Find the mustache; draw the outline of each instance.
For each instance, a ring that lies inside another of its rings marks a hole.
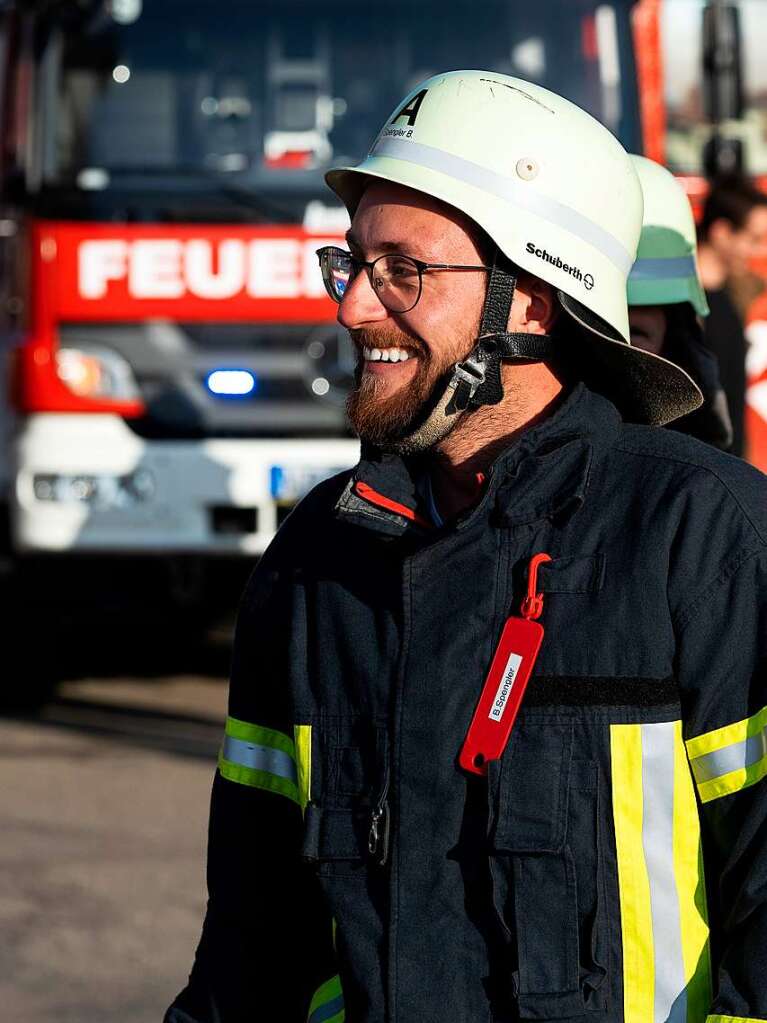
[[[357,348],[377,348],[381,349],[393,347],[405,348],[414,351],[420,355],[427,355],[428,351],[420,340],[400,331],[386,328],[374,331],[363,328],[356,328],[348,331],[351,339]]]

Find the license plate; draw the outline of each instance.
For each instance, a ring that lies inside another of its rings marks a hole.
[[[272,498],[278,502],[296,502],[320,482],[342,471],[342,467],[311,468],[299,466],[272,466],[270,470],[270,486]]]

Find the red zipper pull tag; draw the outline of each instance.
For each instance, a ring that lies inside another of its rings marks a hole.
[[[488,761],[499,759],[506,747],[539,652],[544,634],[543,626],[535,620],[540,617],[543,609],[543,594],[537,592],[537,573],[541,564],[551,560],[549,554],[539,553],[531,559],[528,570],[528,590],[521,607],[522,617],[513,616],[507,619],[467,735],[459,755],[459,765],[473,774],[486,775]]]

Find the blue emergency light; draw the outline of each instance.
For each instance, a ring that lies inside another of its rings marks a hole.
[[[257,380],[253,373],[248,370],[238,369],[217,369],[210,372],[206,379],[206,386],[212,394],[224,397],[245,397],[253,393],[257,386]]]

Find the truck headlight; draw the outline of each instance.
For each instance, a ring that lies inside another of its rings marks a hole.
[[[56,363],[58,376],[75,395],[88,398],[102,398],[126,401],[139,400],[141,396],[133,371],[126,359],[118,353],[107,348],[96,347],[85,349],[62,347],[56,352]]]

